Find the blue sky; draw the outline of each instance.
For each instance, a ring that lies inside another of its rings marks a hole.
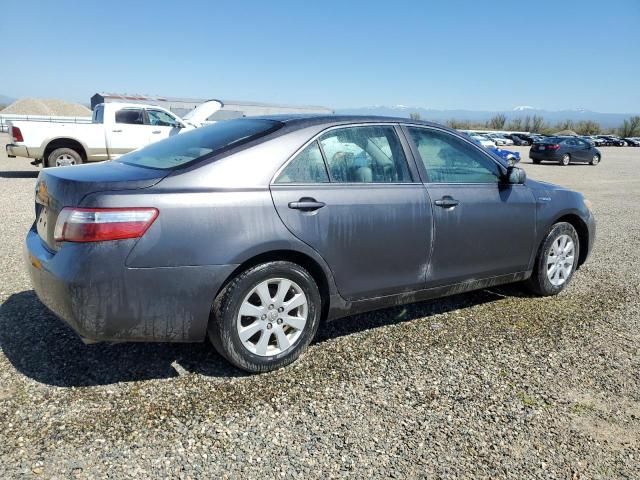
[[[399,104],[439,109],[501,110],[524,104],[551,110],[582,108],[605,112],[640,113],[640,0],[470,1],[358,1],[157,1],[24,1],[3,2],[0,36],[3,40],[3,61],[0,71],[0,95],[62,98],[86,103],[94,92],[106,91],[249,100],[298,104],[318,104],[336,108]]]

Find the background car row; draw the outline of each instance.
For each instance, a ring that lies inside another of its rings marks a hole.
[[[541,143],[559,135],[548,135],[533,133],[528,134],[520,133],[509,133],[479,132],[468,132],[472,137],[480,142],[485,146],[530,146],[536,143]],[[615,135],[587,135],[579,136],[571,135],[577,138],[582,139],[589,142],[595,146],[625,146],[640,147],[640,137],[628,137],[622,138]]]

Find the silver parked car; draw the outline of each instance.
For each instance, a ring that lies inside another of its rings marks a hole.
[[[538,295],[553,295],[564,289],[593,247],[595,223],[587,201],[578,192],[528,179],[523,172],[454,131],[435,124],[405,119],[368,117],[310,116],[241,119],[221,122],[156,143],[111,162],[49,169],[40,172],[36,192],[36,221],[26,237],[26,257],[33,285],[41,301],[86,339],[197,342],[209,337],[218,351],[234,365],[254,373],[279,368],[295,360],[311,342],[321,322],[392,305],[413,302],[511,282],[523,282]]]

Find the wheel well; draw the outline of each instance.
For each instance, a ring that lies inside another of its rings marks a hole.
[[[580,246],[579,253],[578,266],[583,264],[588,254],[589,242],[589,234],[587,225],[578,215],[570,214],[557,219],[555,223],[562,222],[566,222],[571,224],[577,232]]]
[[[45,148],[43,155],[43,158],[46,163],[49,155],[55,150],[59,148],[69,148],[77,152],[82,158],[83,162],[87,162],[87,155],[85,150],[81,143],[76,140],[67,138],[61,138],[50,141]]]
[[[226,286],[231,281],[238,275],[248,269],[260,264],[275,261],[288,261],[294,263],[306,269],[313,278],[317,285],[320,293],[322,304],[322,311],[321,316],[322,322],[327,318],[330,293],[328,280],[322,267],[311,257],[305,254],[296,251],[284,250],[276,250],[257,255],[245,261],[241,264],[230,274],[216,293],[216,297]]]

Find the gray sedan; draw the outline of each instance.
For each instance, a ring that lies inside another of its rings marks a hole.
[[[233,364],[252,373],[272,370],[293,362],[311,342],[321,322],[353,314],[518,281],[540,296],[562,292],[592,249],[596,223],[583,195],[558,186],[526,179],[525,173],[453,131],[436,124],[405,119],[371,117],[309,116],[249,118],[222,122],[158,142],[112,162],[46,169],[39,174],[35,201],[36,219],[26,238],[25,256],[38,298],[84,338],[92,340],[200,342],[208,336],[218,351]]]

